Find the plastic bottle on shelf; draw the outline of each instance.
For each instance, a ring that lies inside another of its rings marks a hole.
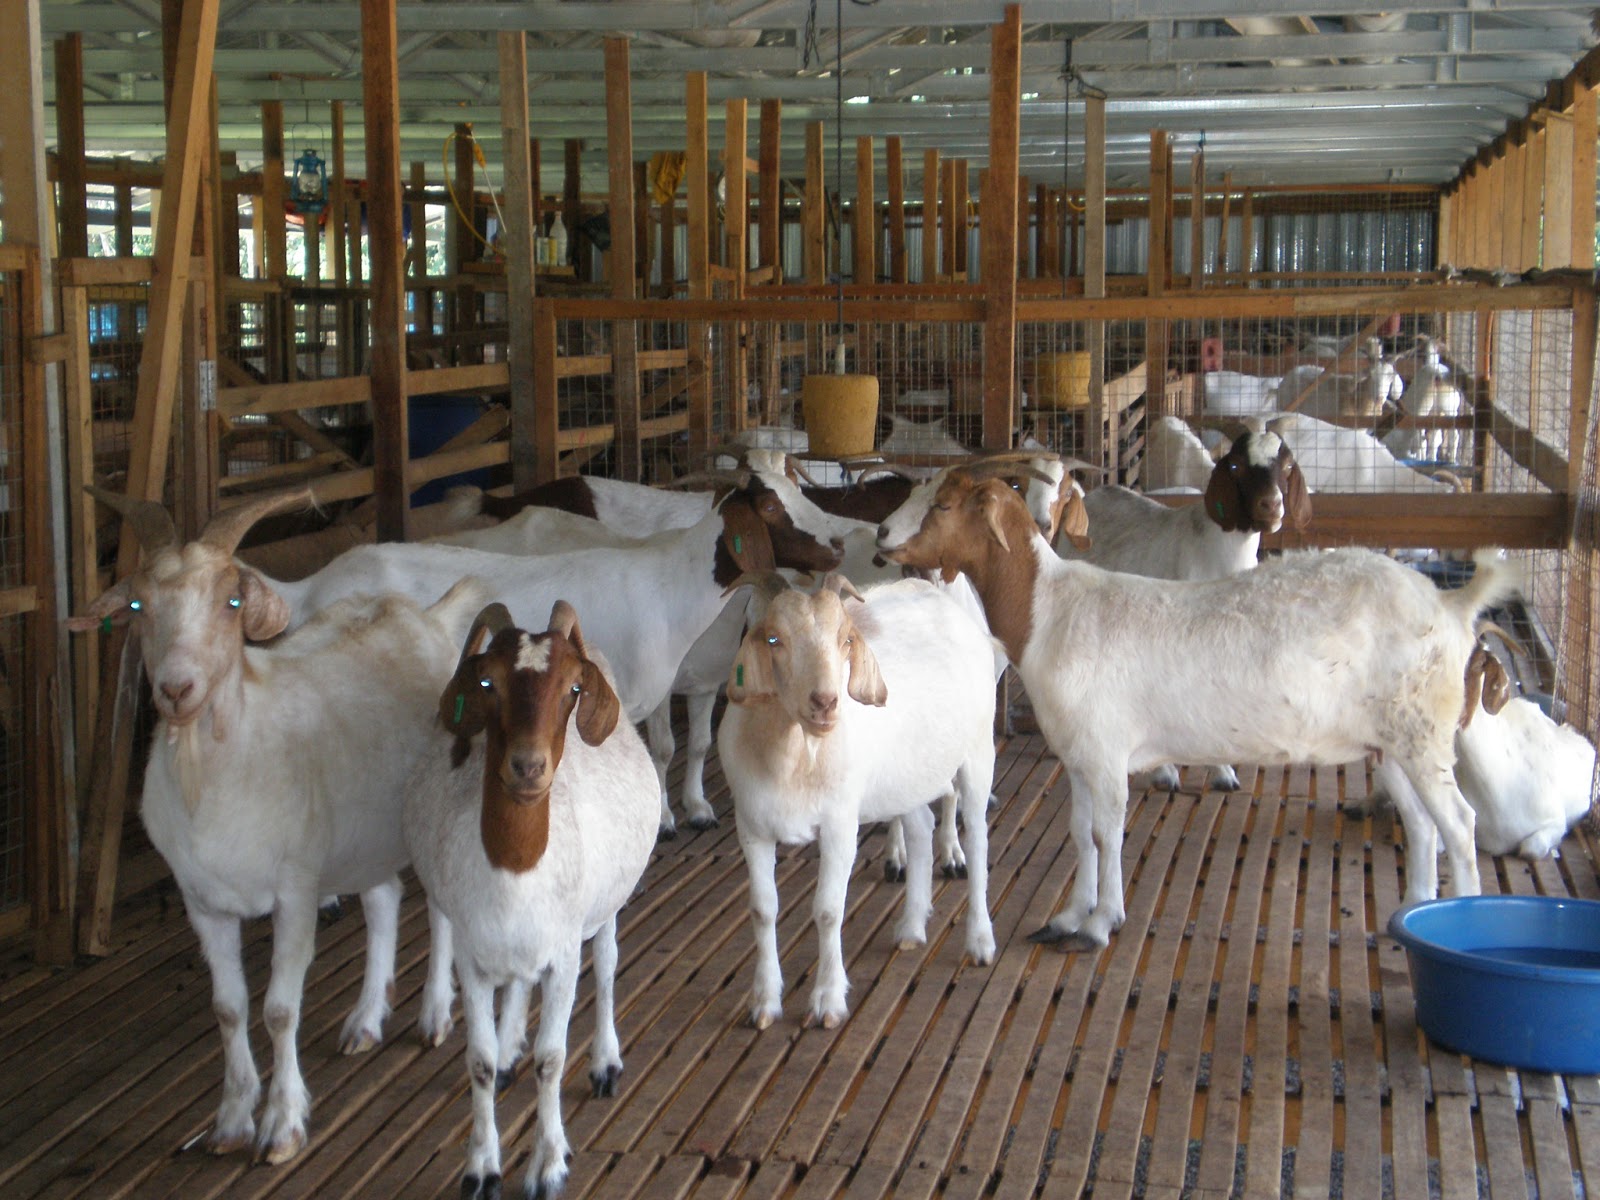
[[[557,211],[554,215],[550,230],[551,247],[552,251],[550,258],[552,265],[558,266],[565,265],[567,261],[568,234],[561,213]]]

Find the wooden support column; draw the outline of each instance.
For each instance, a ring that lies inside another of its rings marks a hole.
[[[852,237],[852,281],[858,285],[874,285],[877,281],[877,242],[878,225],[875,192],[873,139],[869,136],[858,136],[856,150],[856,197],[853,212]],[[876,331],[870,323],[858,322],[856,326],[855,349],[855,372],[863,374],[876,374]]]
[[[568,139],[563,142],[563,198],[562,207],[563,219],[568,235],[568,255],[575,267],[576,279],[587,282],[591,273],[591,257],[586,248],[581,253],[578,247],[579,239],[577,230],[582,217],[581,184],[581,155],[585,145],[582,139]]]
[[[1247,286],[1254,271],[1255,239],[1253,212],[1253,195],[1249,189],[1245,189],[1241,199],[1241,232],[1240,249],[1241,253],[1240,268],[1241,279]]]
[[[1033,205],[1034,214],[1033,229],[1034,256],[1036,265],[1035,273],[1038,278],[1053,277],[1050,255],[1051,240],[1049,230],[1049,190],[1046,184],[1035,185]]]
[[[55,42],[55,107],[57,131],[59,254],[63,257],[82,257],[88,255],[83,82],[83,46],[81,33],[72,33]]]
[[[1020,279],[1029,275],[1029,240],[1030,182],[1027,176],[1019,176],[1017,190],[1018,199],[1017,238],[1016,250],[1018,275]]]
[[[746,101],[741,98],[727,100],[725,112],[724,172],[726,187],[724,211],[724,262],[733,274],[728,298],[740,301],[745,295],[748,243],[748,202],[746,160],[748,110]],[[731,432],[743,431],[749,423],[747,325],[732,321],[727,328],[725,360],[727,385],[724,391],[727,404],[724,420],[725,428]]]
[[[329,258],[333,265],[333,277],[336,288],[344,289],[348,276],[346,227],[347,185],[345,155],[344,105],[342,101],[331,101],[330,106],[330,147],[328,212]],[[341,346],[341,359],[345,352]]]
[[[1231,172],[1224,172],[1222,180],[1222,201],[1215,269],[1220,279],[1226,284],[1228,273],[1229,228],[1231,213],[1232,191],[1232,181]]]
[[[924,165],[922,195],[922,228],[921,247],[922,271],[921,282],[926,285],[936,282],[939,272],[939,235],[940,155],[937,149],[929,149],[924,151]]]
[[[650,218],[651,200],[651,191],[648,178],[648,162],[636,161],[633,165],[635,272],[636,281],[635,295],[642,298],[648,296],[651,268],[655,255],[653,236],[653,223]]]
[[[1191,290],[1201,290],[1204,285],[1205,263],[1205,167],[1203,150],[1196,150],[1192,159],[1190,209],[1189,213],[1190,243],[1189,284]]]
[[[1575,163],[1574,126],[1570,114],[1553,112],[1549,115],[1546,127],[1546,153],[1544,167],[1543,267],[1548,269],[1572,266],[1572,243],[1574,186],[1573,169]]]
[[[1522,260],[1521,224],[1525,195],[1523,177],[1525,154],[1519,131],[1514,127],[1508,133],[1504,163],[1505,178],[1503,190],[1503,205],[1500,211],[1501,235],[1504,265],[1510,270],[1518,272],[1527,269]]]
[[[956,164],[954,160],[946,160],[941,163],[940,189],[941,195],[941,272],[947,282],[954,282],[957,266],[957,243],[960,236],[958,230],[964,227],[964,213],[958,219],[957,210],[956,177]]]
[[[635,271],[633,167],[629,41],[624,37],[604,38],[608,175],[611,237],[609,256],[610,294],[615,299],[635,299]],[[615,411],[613,448],[615,469],[621,479],[636,482],[641,480],[640,400],[637,355],[637,325],[631,318],[615,321],[612,338]]]
[[[398,66],[395,0],[361,0],[361,39],[367,198],[371,234],[371,330],[370,373],[374,430],[373,437],[375,499],[377,506],[376,532],[379,542],[408,539],[408,410],[406,400],[405,340],[406,326],[401,215]]]
[[[1146,295],[1153,300],[1164,294],[1167,287],[1167,263],[1170,250],[1168,217],[1170,209],[1170,153],[1166,131],[1157,129],[1150,133],[1150,188],[1148,206],[1149,229],[1148,234]],[[1146,345],[1147,381],[1146,406],[1147,420],[1167,413],[1164,382],[1168,350],[1167,326],[1164,318],[1154,317],[1146,321]]]
[[[1106,121],[1104,96],[1091,94],[1085,97],[1084,129],[1085,149],[1085,213],[1084,295],[1088,298],[1104,298],[1106,291],[1105,201],[1106,197]],[[1111,470],[1110,481],[1117,482],[1120,409],[1105,406],[1104,391],[1106,328],[1104,320],[1096,319],[1088,323],[1090,423],[1084,445],[1088,460]]]
[[[773,281],[781,283],[784,277],[781,269],[782,221],[781,132],[782,100],[766,99],[761,102],[759,117],[758,239],[759,266],[780,268]]]
[[[803,264],[805,281],[813,284],[827,282],[826,251],[826,208],[824,134],[823,122],[807,123],[805,147],[805,191],[802,215],[804,259]]]
[[[283,108],[281,101],[263,101],[261,106],[262,126],[262,193],[258,208],[262,221],[260,230],[264,277],[280,289],[285,287],[288,274]],[[266,371],[270,382],[288,382],[291,378],[295,360],[292,351],[292,325],[284,294],[281,290],[267,298],[264,315]],[[163,186],[163,199],[171,195]]]
[[[1573,124],[1572,200],[1570,208],[1570,265],[1583,270],[1595,266],[1595,236],[1597,145],[1600,133],[1597,129],[1597,99],[1595,90],[1580,81],[1576,86],[1573,105],[1570,110]],[[1571,446],[1577,447],[1582,444],[1574,441]],[[1572,457],[1582,457],[1575,451]]]
[[[892,282],[904,284],[908,281],[905,211],[905,181],[901,137],[891,136],[886,139],[887,196],[888,202],[888,274]]]
[[[958,159],[954,165],[954,186],[956,198],[952,227],[955,232],[955,260],[954,271],[959,278],[966,280],[969,275],[969,233],[972,223],[970,180],[968,159]],[[994,155],[991,149],[991,162]]]
[[[1531,128],[1525,142],[1521,239],[1521,254],[1525,270],[1540,266],[1542,224],[1545,146],[1543,128]]]
[[[686,78],[686,176],[687,184],[686,273],[690,301],[707,301],[711,295],[709,244],[710,207],[707,73],[691,72]],[[691,462],[697,469],[711,443],[712,417],[710,324],[702,319],[688,322],[689,444]]]
[[[544,235],[545,228],[541,170],[541,149],[539,139],[529,138],[530,183],[532,227],[532,233],[535,239]]]
[[[1503,155],[1492,158],[1485,172],[1484,179],[1488,200],[1485,213],[1485,224],[1487,240],[1485,265],[1491,269],[1501,269],[1507,264],[1504,235],[1506,165]]]
[[[535,293],[534,233],[527,80],[526,33],[520,30],[497,34],[504,178],[501,208],[505,222],[503,248],[506,260],[512,482],[518,491],[533,487],[537,479],[533,300]],[[413,233],[419,225],[413,214]]]
[[[464,276],[464,266],[481,258],[476,236],[478,219],[475,195],[476,168],[472,142],[473,124],[466,121],[455,126],[453,179],[446,181],[454,200],[446,219],[448,271],[456,280],[445,328],[446,335],[468,334],[478,328],[477,289]],[[481,362],[481,350],[468,339],[452,347],[451,362],[458,363]]]
[[[990,157],[981,217],[981,273],[987,302],[984,330],[983,445],[985,449],[1009,449],[1014,424],[1017,278],[1016,263],[1018,177],[1020,152],[1021,5],[1008,4],[1003,21],[992,28],[990,78]],[[964,208],[964,195],[957,200]]]
[[[536,483],[546,483],[558,478],[560,471],[559,446],[559,401],[557,367],[558,350],[554,301],[545,297],[535,297],[532,302],[535,388],[533,444]]]
[[[406,274],[419,280],[427,274],[426,194],[427,184],[427,167],[425,162],[413,161],[409,168],[409,193],[410,241],[405,256]],[[425,320],[419,316],[414,324],[418,332],[431,333],[431,319]]]
[[[679,212],[675,195],[661,206],[661,231],[660,238],[661,260],[661,282],[659,292],[661,298],[670,299],[675,295],[678,276],[676,245],[676,233],[679,223]]]

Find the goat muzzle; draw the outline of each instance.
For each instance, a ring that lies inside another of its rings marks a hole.
[[[502,764],[501,781],[509,797],[518,804],[533,803],[548,797],[553,775],[548,754],[537,751],[508,749]]]

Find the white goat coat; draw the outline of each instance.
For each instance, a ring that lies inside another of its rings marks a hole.
[[[1168,415],[1149,422],[1140,479],[1143,490],[1152,491],[1178,487],[1193,488],[1203,492],[1208,485],[1215,463],[1205,445],[1181,418]],[[1098,535],[1091,524],[1091,539]]]
[[[1363,430],[1349,429],[1299,413],[1289,413],[1268,420],[1267,429],[1288,444],[1311,492],[1367,492],[1449,493],[1454,490],[1450,485],[1433,479],[1397,461],[1387,446]]]
[[[1091,545],[1087,551],[1077,551],[1065,535],[1058,535],[1055,551],[1064,559],[1088,562],[1105,569],[1163,579],[1215,580],[1255,567],[1261,538],[1258,532],[1226,532],[1205,514],[1203,502],[1172,508],[1120,486],[1105,486],[1088,493],[1083,502],[1088,513]]]
[[[145,775],[141,813],[152,842],[167,861],[188,902],[216,914],[247,918],[270,913],[284,889],[301,888],[318,895],[363,892],[391,878],[409,859],[398,826],[401,788],[418,751],[418,736],[434,719],[439,690],[449,678],[481,595],[474,591],[433,618],[398,597],[353,598],[323,611],[316,620],[269,648],[244,646],[242,677],[227,707],[228,740],[215,742],[210,711],[169,740],[165,722],[157,726]],[[212,706],[233,688],[223,684]]]
[[[1555,723],[1533,702],[1520,697],[1511,699],[1497,715],[1480,709],[1467,727],[1456,732],[1456,780],[1477,816],[1476,837],[1478,846],[1493,855],[1514,852],[1531,859],[1545,856],[1560,842],[1567,830],[1589,810],[1596,757],[1595,747],[1576,729]]]

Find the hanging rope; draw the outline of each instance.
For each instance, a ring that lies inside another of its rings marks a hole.
[[[506,224],[496,191],[492,188],[485,155],[479,142],[469,130],[464,135],[453,131],[443,141],[442,154],[444,177],[448,182],[451,174],[450,147],[458,136],[463,136],[471,143],[473,158],[477,168],[482,168],[485,189],[489,194],[499,226],[503,231]],[[455,188],[447,185],[446,189],[452,207],[474,238],[493,254],[499,257],[502,253],[500,248],[486,239],[478,232],[473,217],[462,209]],[[475,190],[477,177],[475,169],[469,182],[469,189]]]

